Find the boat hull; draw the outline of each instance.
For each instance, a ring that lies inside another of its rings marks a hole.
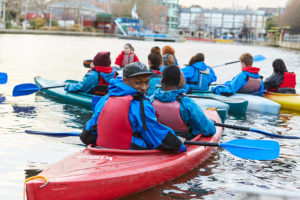
[[[286,94],[270,92],[266,92],[264,95],[264,97],[276,102],[280,104],[281,106],[281,108],[286,109],[298,111],[300,111],[300,95],[298,94]]]
[[[211,154],[215,151],[215,147],[206,147],[202,146],[188,145],[186,153],[169,153],[157,150],[144,150],[140,151],[108,149],[100,149],[88,146],[88,148],[72,155],[57,163],[40,174],[49,179],[49,183],[43,187],[39,187],[44,184],[43,179],[38,179],[32,180],[26,183],[27,200],[51,200],[55,199],[66,200],[75,200],[83,199],[88,200],[115,199],[134,194],[152,187],[172,180],[190,171],[209,158]],[[199,141],[218,142],[222,133],[222,128],[217,126],[217,133],[212,137],[207,137],[197,136],[193,141]],[[211,110],[204,113],[209,117],[219,122],[221,121],[216,111]]]

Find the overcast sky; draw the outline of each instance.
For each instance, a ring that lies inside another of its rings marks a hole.
[[[289,0],[179,0],[179,4],[186,6],[195,5],[199,5],[204,8],[210,8],[214,7],[221,8],[229,8],[233,7],[233,5],[237,8],[246,8],[247,6],[251,8],[266,7],[276,8],[279,7],[285,7],[285,6],[288,1]]]

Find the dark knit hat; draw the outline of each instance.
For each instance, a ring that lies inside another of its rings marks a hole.
[[[109,67],[111,65],[110,52],[100,52],[94,57],[93,62],[94,66],[107,66]]]
[[[123,70],[123,77],[128,77],[126,78],[140,75],[150,75],[154,73],[150,71],[149,70],[146,65],[140,62],[133,62],[135,63],[131,63],[125,66]]]
[[[179,68],[175,65],[169,65],[163,70],[162,77],[162,82],[167,85],[172,86],[178,86],[180,82],[181,76],[181,72]]]

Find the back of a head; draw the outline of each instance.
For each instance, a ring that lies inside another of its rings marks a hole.
[[[174,87],[172,86],[178,87],[180,83],[181,77],[181,72],[179,68],[175,65],[168,65],[164,70],[162,74],[162,84],[163,84],[168,87]]]
[[[253,62],[253,56],[249,53],[245,53],[241,55],[239,59],[240,59],[241,62],[245,63],[246,66],[252,66]]]
[[[111,65],[110,52],[100,52],[94,57],[93,62],[94,66],[104,66],[109,67]]]
[[[162,62],[162,58],[161,54],[155,53],[150,53],[148,56],[148,60],[149,60],[151,64],[150,68],[155,70],[159,70],[160,66]]]
[[[161,54],[161,51],[159,47],[158,46],[154,46],[153,48],[152,46],[150,53],[154,53]]]
[[[171,65],[175,64],[175,59],[173,55],[169,54],[165,54],[163,57],[163,64],[167,66],[167,65]]]
[[[196,55],[191,58],[188,65],[193,65],[195,63],[200,62],[204,62],[204,54],[202,53],[197,53]]]
[[[162,53],[163,55],[168,54],[170,54],[174,56],[175,55],[175,51],[171,46],[167,45],[168,46],[164,46],[162,49]]]
[[[278,73],[282,73],[287,72],[287,71],[284,61],[281,59],[275,59],[272,64],[274,72]]]

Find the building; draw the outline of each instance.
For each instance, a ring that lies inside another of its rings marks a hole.
[[[169,33],[175,33],[177,31],[179,22],[179,0],[162,0],[162,5],[165,5],[167,8],[167,17],[166,21],[167,29]]]
[[[243,36],[247,37],[255,38],[262,37],[265,32],[265,27],[266,19],[271,16],[270,12],[262,9],[258,10],[242,9],[204,9],[198,6],[192,6],[188,8],[181,8],[180,11],[179,30],[182,35],[187,35],[191,37],[216,38],[220,38],[229,39],[243,37]],[[191,34],[196,32],[199,34]]]

